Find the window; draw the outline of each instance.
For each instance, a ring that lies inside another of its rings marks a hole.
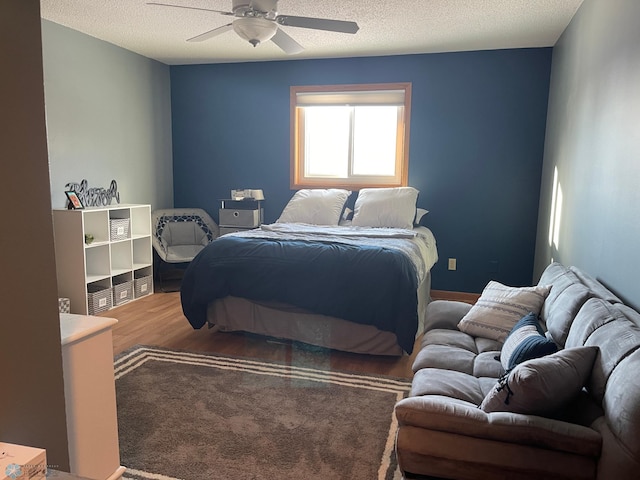
[[[407,185],[408,172],[409,119],[410,115],[411,83],[291,87],[291,188],[315,188],[339,187],[353,189],[378,186],[393,187]]]

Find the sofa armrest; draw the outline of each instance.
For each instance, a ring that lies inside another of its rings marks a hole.
[[[464,302],[445,300],[436,300],[429,303],[426,310],[425,321],[425,332],[434,329],[441,329],[458,330],[457,326],[459,322],[468,312],[473,305]]]
[[[501,412],[486,413],[474,405],[463,401],[435,395],[428,395],[405,398],[396,404],[395,412],[400,428],[404,425],[484,439],[539,447],[587,456],[599,457],[601,451],[602,439],[601,434],[590,428],[557,420],[530,415]]]

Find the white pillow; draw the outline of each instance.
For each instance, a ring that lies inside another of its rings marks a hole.
[[[425,215],[429,213],[429,211],[425,209],[419,208],[417,208],[416,211],[416,216],[414,222],[417,225],[419,225]]]
[[[333,226],[338,225],[344,205],[351,192],[347,190],[339,189],[304,189],[297,191],[285,207],[277,223],[303,223],[317,225],[329,225]]]
[[[355,203],[352,225],[356,226],[369,227],[379,227],[412,229],[416,211],[416,204],[419,191],[411,187],[399,187],[395,188],[369,188],[361,189]]]

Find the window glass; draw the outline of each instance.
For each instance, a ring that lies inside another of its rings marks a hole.
[[[372,186],[407,186],[411,83],[401,84],[349,85],[306,87],[291,87],[292,138],[291,143],[291,188],[317,188],[344,187],[355,189]]]
[[[353,163],[353,175],[395,176],[398,109],[402,107],[390,106],[358,106],[354,108]]]
[[[305,176],[312,177],[329,177],[344,178],[348,177],[349,155],[350,108],[338,106],[314,106],[306,107],[304,112],[305,122],[305,135],[304,139],[305,151]]]

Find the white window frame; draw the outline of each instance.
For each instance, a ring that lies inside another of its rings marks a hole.
[[[408,185],[409,134],[411,95],[411,83],[388,83],[378,84],[303,86],[292,86],[290,90],[291,122],[291,189],[312,188],[345,188],[353,190],[371,187],[395,187]],[[304,107],[315,105],[398,105],[398,115],[395,163],[395,172],[393,176],[358,176],[349,174],[346,178],[316,177],[305,176],[304,115]]]

